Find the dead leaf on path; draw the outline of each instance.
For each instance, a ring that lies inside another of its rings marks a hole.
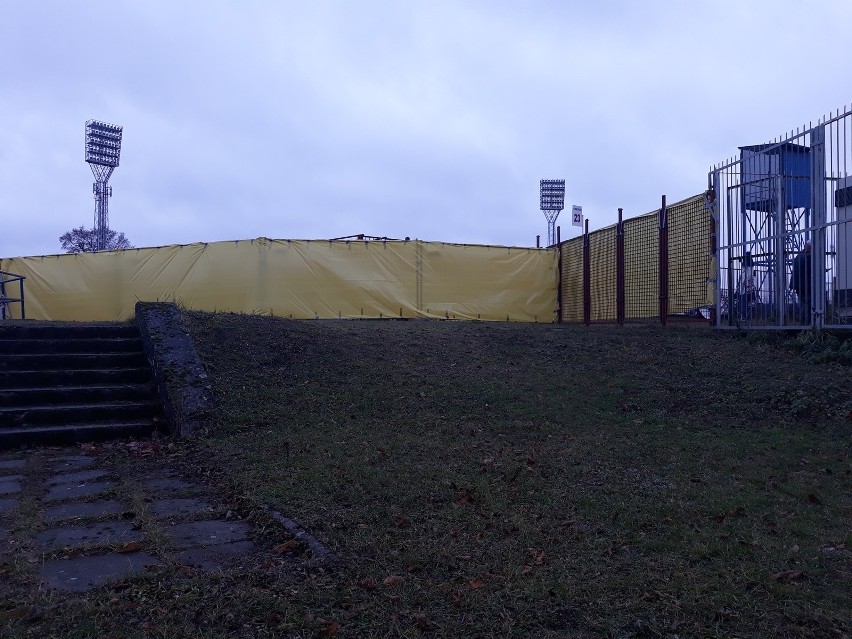
[[[291,540],[275,546],[272,548],[272,552],[278,554],[289,552],[292,552],[298,548],[299,542],[296,540]]]
[[[400,576],[394,575],[390,575],[385,578],[382,583],[387,586],[395,586],[404,584],[404,579]]]
[[[128,553],[140,551],[142,549],[142,545],[136,541],[132,541],[125,544],[120,548],[118,550],[119,553]]]

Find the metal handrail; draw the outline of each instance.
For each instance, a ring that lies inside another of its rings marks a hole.
[[[0,320],[11,319],[11,314],[8,308],[11,303],[19,303],[21,308],[21,319],[25,319],[25,303],[24,284],[25,276],[3,271],[0,271]],[[17,281],[19,285],[19,297],[11,297],[6,294],[6,285]]]

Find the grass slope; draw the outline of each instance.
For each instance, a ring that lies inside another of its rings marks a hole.
[[[833,364],[811,365],[785,345],[690,327],[585,327],[437,322],[302,322],[231,315],[188,314],[187,322],[213,379],[220,406],[209,453],[241,493],[287,512],[333,549],[342,560],[337,568],[298,581],[292,602],[302,619],[290,632],[339,632],[341,636],[695,637],[838,636],[850,632],[852,580],[850,509],[850,370]]]

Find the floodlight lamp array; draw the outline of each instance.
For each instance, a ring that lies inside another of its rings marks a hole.
[[[119,164],[123,127],[89,119],[86,123],[85,159],[87,163],[116,168]]]
[[[561,180],[540,180],[540,210],[545,211],[560,211],[564,209],[565,183],[565,179]]]

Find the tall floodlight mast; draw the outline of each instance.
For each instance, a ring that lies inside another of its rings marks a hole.
[[[540,181],[540,209],[544,214],[548,223],[548,242],[547,246],[552,246],[556,244],[556,220],[559,214],[564,207],[565,184],[565,180],[554,180],[544,179]]]
[[[108,211],[108,199],[112,194],[112,188],[107,185],[109,179],[113,171],[119,164],[123,127],[94,120],[88,120],[85,126],[85,160],[90,166],[95,178],[93,186],[94,198],[96,202],[93,247],[95,251],[107,249],[107,235],[109,226]]]

